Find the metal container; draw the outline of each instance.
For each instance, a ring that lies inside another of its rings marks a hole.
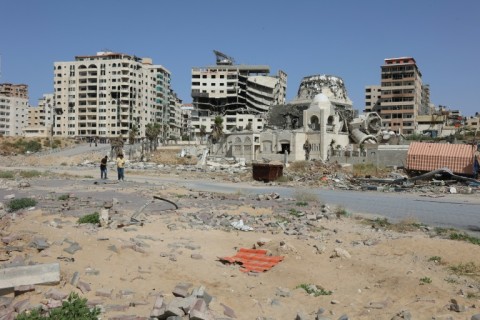
[[[283,165],[279,164],[265,164],[261,163],[263,164],[252,164],[253,170],[252,169],[253,175],[253,179],[259,181],[267,182],[274,181],[280,177],[283,176]]]

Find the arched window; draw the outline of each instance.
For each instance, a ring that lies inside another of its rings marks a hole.
[[[316,130],[320,130],[319,118],[317,116],[313,115],[310,119],[310,125],[311,129]]]
[[[327,125],[332,126],[334,123],[334,115],[333,117],[332,115],[328,117],[327,120]]]

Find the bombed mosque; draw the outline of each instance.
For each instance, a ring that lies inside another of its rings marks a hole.
[[[213,150],[212,155],[219,155],[227,157],[242,158],[247,162],[262,161],[288,161],[288,162],[311,159],[327,161],[334,150],[344,149],[352,144],[361,145],[378,143],[381,138],[382,121],[378,114],[374,112],[356,115],[342,79],[331,75],[315,75],[304,77],[301,82],[296,97],[288,104],[272,106],[266,116],[266,123],[262,131],[258,132],[247,130],[237,131],[226,134],[222,142],[217,144]]]

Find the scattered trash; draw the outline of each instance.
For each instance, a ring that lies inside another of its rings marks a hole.
[[[231,227],[232,226],[236,229],[243,231],[250,231],[254,230],[253,228],[249,226],[244,224],[243,220],[238,220],[240,221],[235,221],[231,223]]]

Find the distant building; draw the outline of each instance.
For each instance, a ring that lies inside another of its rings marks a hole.
[[[473,130],[480,131],[480,115],[478,112],[474,115],[476,116],[471,116],[466,119],[466,125],[469,129]]]
[[[384,59],[384,63],[381,67],[381,95],[379,108],[376,110],[382,118],[385,129],[404,134],[413,134],[418,130],[416,116],[428,113],[428,106],[425,105],[429,99],[429,88],[422,85],[422,75],[418,67],[414,58],[410,57]]]
[[[270,76],[270,67],[263,65],[235,65],[233,59],[217,51],[213,51],[216,55],[216,65],[192,68],[191,94],[195,111],[192,118],[192,124],[197,135],[202,125],[206,127],[208,133],[215,116],[222,116],[224,120],[225,130],[243,130],[251,121],[253,127],[260,127],[253,122],[269,111],[271,106],[285,103],[286,96],[287,74],[280,70],[276,76]]]
[[[67,137],[90,137],[109,138],[121,136],[126,139],[130,129],[136,125],[139,129],[139,136],[144,137],[146,124],[156,122],[162,124],[162,130],[167,130],[169,126],[170,114],[170,71],[160,65],[153,65],[151,58],[140,58],[133,55],[110,52],[99,52],[95,55],[83,56],[76,56],[74,61],[54,63],[54,79],[55,121],[54,134]]]
[[[49,137],[52,135],[54,112],[53,113],[54,103],[54,94],[45,94],[39,99],[38,106],[35,107],[31,106],[28,110],[28,118],[27,125],[24,129],[24,135],[27,137]]]
[[[0,135],[9,136],[23,136],[23,129],[27,124],[27,117],[29,105],[28,96],[28,86],[23,84],[18,84],[4,83],[0,85]]]
[[[367,86],[365,89],[365,103],[364,112],[370,112],[374,111],[379,108],[380,104],[381,92],[381,86],[377,85],[370,85],[372,86]]]
[[[14,97],[28,99],[28,86],[25,84],[23,84],[1,83],[0,86],[0,95],[8,97]]]

